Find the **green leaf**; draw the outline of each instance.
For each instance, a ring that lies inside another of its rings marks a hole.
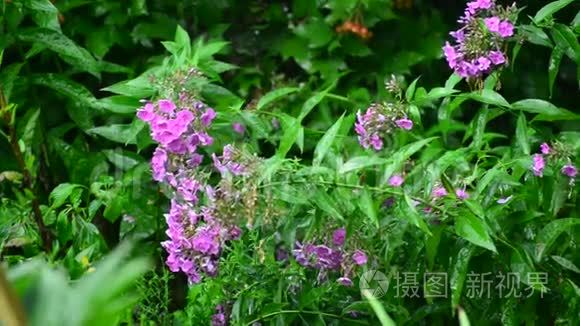
[[[564,49],[567,56],[576,63],[580,63],[580,46],[578,42],[578,37],[574,33],[571,28],[565,25],[561,24],[555,24],[553,28],[550,31],[552,36],[556,43],[560,48]]]
[[[575,0],[558,0],[560,1],[555,1],[548,4],[541,8],[536,14],[533,19],[534,23],[538,24],[555,13],[562,9],[566,6],[573,2]]]
[[[313,165],[316,166],[320,165],[320,164],[330,149],[340,129],[342,122],[344,118],[344,113],[327,131],[317,144],[314,153]]]
[[[453,89],[463,78],[457,74],[455,73],[454,73],[446,80],[445,84],[445,88],[448,89]]]
[[[310,19],[310,21],[305,24],[300,25],[295,29],[295,33],[300,37],[308,39],[309,43],[309,47],[314,48],[322,47],[328,43],[333,38],[334,34],[331,28],[321,19],[315,17]]]
[[[73,103],[78,106],[90,107],[96,109],[102,109],[103,107],[90,91],[81,84],[75,82],[62,75],[52,74],[44,74],[42,75],[34,75],[30,78],[31,83],[50,88],[72,100]]]
[[[415,92],[416,86],[417,83],[420,78],[421,77],[418,77],[410,84],[405,93],[405,97],[408,102],[410,102],[413,98]]]
[[[280,158],[284,158],[292,146],[298,138],[301,127],[301,125],[299,121],[293,118],[289,118],[290,121],[285,124],[284,129],[284,133],[280,141],[278,149],[276,155]]]
[[[550,48],[554,47],[550,39],[546,33],[540,28],[532,25],[523,25],[519,27],[523,34],[529,42],[538,45],[545,46]]]
[[[304,103],[299,116],[297,120],[302,121],[312,110],[315,107],[321,102],[328,93],[333,86],[334,88],[334,84],[328,88],[323,91],[319,92],[313,96],[311,97]]]
[[[363,295],[368,301],[380,322],[382,326],[395,326],[396,324],[386,312],[384,308],[375,296],[367,289],[363,289],[362,292]]]
[[[77,184],[63,183],[54,188],[50,194],[49,199],[52,203],[50,208],[57,208],[63,205],[72,193],[76,188],[83,187]]]
[[[339,168],[339,173],[342,174],[360,169],[371,166],[384,164],[388,162],[388,160],[375,156],[359,156],[353,158],[349,160]]]
[[[180,48],[184,49],[186,57],[187,56],[189,56],[191,52],[191,40],[187,32],[179,25],[177,25],[175,36],[175,42]]]
[[[571,261],[563,257],[554,255],[550,257],[563,267],[576,273],[580,274],[580,269]]]
[[[370,222],[378,228],[379,226],[379,222],[377,213],[376,209],[371,193],[365,187],[361,193],[360,199],[358,203],[361,210],[368,217]]]
[[[512,104],[512,109],[533,113],[539,114],[534,120],[546,121],[561,120],[572,120],[580,118],[580,115],[574,113],[565,109],[559,108],[549,102],[543,100],[537,99],[525,99],[516,102]]]
[[[155,94],[155,90],[145,75],[143,75],[132,80],[120,82],[102,89],[102,90],[121,95],[132,97],[139,99],[146,98],[150,97]]]
[[[39,27],[43,27],[51,29],[60,32],[60,24],[58,20],[58,12],[57,8],[53,5],[51,1],[47,0],[27,0],[23,3],[28,9],[32,10],[32,17]]]
[[[450,278],[451,302],[451,308],[454,310],[459,304],[461,298],[462,292],[468,269],[470,260],[472,256],[474,251],[474,247],[472,245],[468,245],[461,248],[455,258],[455,261]]]
[[[262,109],[267,105],[286,95],[293,93],[299,90],[300,90],[300,88],[294,87],[283,87],[269,92],[262,97],[260,99],[257,105],[257,110],[261,110]]]
[[[16,63],[2,68],[0,71],[0,90],[2,90],[5,100],[10,104],[10,95],[11,95],[14,83],[23,65],[22,63]],[[1,60],[1,55],[0,58]]]
[[[110,125],[97,127],[87,130],[87,133],[101,136],[107,139],[118,143],[127,144],[136,144],[136,141],[132,124],[112,124]]]
[[[510,107],[510,104],[498,93],[492,90],[488,89],[484,89],[479,91],[475,91],[468,94],[467,97],[480,102],[492,105],[503,107]]]
[[[460,307],[458,308],[458,312],[459,326],[470,326],[470,322],[466,313],[464,309]]]
[[[457,90],[448,88],[441,87],[437,87],[432,89],[428,93],[424,95],[416,94],[414,101],[419,105],[423,104],[428,103],[437,99],[447,97],[460,91]],[[420,87],[419,90],[421,89]]]
[[[110,201],[105,203],[106,207],[103,213],[103,215],[108,221],[113,222],[117,220],[121,215],[127,203],[126,198],[123,194],[114,196]]]
[[[497,252],[494,244],[489,234],[488,227],[484,221],[468,211],[464,211],[455,218],[455,231],[457,235],[477,245],[492,251]]]
[[[528,136],[527,126],[527,122],[525,116],[521,111],[517,121],[516,134],[516,139],[519,146],[523,153],[527,155],[530,155],[530,146]]]
[[[124,151],[119,149],[115,150],[103,150],[103,152],[106,156],[109,161],[115,166],[123,170],[128,170],[143,162],[142,158],[140,156],[128,151]]]
[[[98,64],[94,57],[85,49],[79,46],[63,34],[47,28],[33,28],[31,29],[24,29],[18,33],[18,38],[25,42],[31,42],[46,48],[56,53],[65,61],[82,71],[86,71],[97,77],[100,77]]]
[[[571,229],[575,226],[580,224],[580,218],[564,218],[560,219],[557,219],[551,222],[542,229],[538,234],[536,238],[536,245],[535,258],[536,262],[541,262],[544,256],[550,251],[551,247],[561,234]]]
[[[328,214],[331,218],[336,218],[342,221],[345,218],[341,214],[337,208],[337,203],[326,191],[322,189],[318,189],[315,193],[311,200],[314,204]]]
[[[383,172],[383,176],[384,182],[396,171],[400,170],[401,167],[406,160],[426,145],[439,137],[431,137],[429,138],[423,139],[410,144],[408,144],[401,148],[396,152],[387,160],[389,164],[385,168]]]
[[[114,113],[123,114],[135,114],[136,110],[142,106],[142,103],[136,98],[127,96],[117,95],[99,99],[98,101],[100,105],[99,106],[106,110]]]
[[[557,76],[562,58],[565,51],[560,47],[556,45],[553,50],[550,57],[548,69],[549,87],[549,93],[551,98],[553,91],[553,86]]]
[[[428,236],[432,236],[431,232],[423,217],[418,213],[413,202],[412,198],[405,191],[404,195],[405,203],[402,207],[403,214],[402,215],[409,219],[411,223],[420,229]]]

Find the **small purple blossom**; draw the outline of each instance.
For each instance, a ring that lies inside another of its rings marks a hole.
[[[201,121],[202,125],[206,127],[209,126],[216,116],[217,115],[215,111],[211,108],[208,108],[201,116]]]
[[[463,200],[467,199],[471,196],[470,195],[465,189],[466,188],[460,188],[456,189],[455,193],[458,199]]]
[[[406,130],[411,130],[413,127],[413,121],[405,117],[397,120],[395,122],[398,127],[403,129]]]
[[[346,230],[344,227],[336,230],[333,233],[332,240],[333,238],[333,244],[337,246],[341,246],[344,244],[346,237]]]
[[[353,253],[352,258],[356,265],[363,265],[367,263],[368,259],[366,254],[361,250],[357,250]]]
[[[506,38],[511,37],[513,34],[514,27],[512,23],[508,21],[503,21],[499,24],[498,29],[498,33],[501,37]]]
[[[242,124],[238,122],[236,122],[232,124],[232,129],[237,133],[241,135],[243,135],[245,132],[245,126]]]
[[[550,154],[551,150],[550,146],[545,142],[540,145],[540,152],[545,155],[546,155]]]
[[[159,110],[164,113],[172,113],[175,111],[176,107],[176,105],[171,100],[167,99],[162,99],[164,100],[159,100],[158,103]]]
[[[561,173],[571,178],[575,178],[576,177],[578,172],[576,167],[575,166],[571,164],[566,164],[568,165],[564,165],[561,170]]]
[[[497,66],[500,65],[504,64],[506,61],[504,54],[500,51],[490,51],[489,56],[488,56],[492,63]]]
[[[486,26],[490,32],[499,33],[499,28],[501,21],[499,17],[494,17],[496,16],[492,17],[486,18],[485,17],[484,22]]]
[[[350,287],[354,285],[353,281],[349,278],[345,276],[344,276],[337,279],[337,282],[345,286],[346,286]]]
[[[211,321],[211,326],[226,326],[227,322],[223,305],[219,305],[217,306],[216,307],[215,312],[212,316]]]
[[[432,196],[435,198],[441,198],[447,196],[448,194],[447,190],[442,186],[436,186],[432,191]]]
[[[511,195],[507,197],[498,198],[497,203],[502,205],[505,204],[511,200],[513,196]]]
[[[542,177],[543,175],[543,171],[545,167],[545,162],[544,157],[540,154],[534,154],[532,158],[533,162],[532,169],[535,176]]]
[[[388,184],[393,187],[399,187],[403,184],[404,180],[404,179],[400,174],[396,174],[392,176],[391,176],[388,181]]]

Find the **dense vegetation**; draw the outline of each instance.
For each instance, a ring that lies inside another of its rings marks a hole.
[[[580,325],[580,215],[577,177],[580,160],[579,92],[580,88],[580,4],[574,0],[509,2],[491,0],[457,1],[384,0],[204,0],[164,1],[3,0],[0,9],[0,325],[360,325],[431,324]]]

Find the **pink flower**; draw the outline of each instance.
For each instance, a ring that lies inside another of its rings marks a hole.
[[[393,187],[399,187],[403,184],[404,180],[404,179],[400,174],[396,174],[392,176],[391,176],[388,181],[388,184]]]
[[[512,23],[508,21],[504,21],[500,23],[498,27],[498,33],[501,37],[506,38],[511,37],[513,34],[514,27]]]
[[[368,260],[367,256],[364,252],[360,250],[356,250],[353,254],[352,257],[354,262],[358,265],[362,265],[366,264]]]
[[[463,200],[468,199],[470,196],[468,192],[463,188],[464,189],[456,189],[456,191],[455,192],[458,199]]]
[[[500,24],[501,22],[499,18],[499,17],[494,16],[494,17],[485,18],[484,21],[484,22],[486,26],[490,32],[498,33],[500,28]]]
[[[235,132],[241,135],[243,135],[245,133],[245,129],[244,125],[238,122],[236,122],[232,124],[232,127]]]
[[[562,166],[561,172],[565,175],[571,178],[572,178],[576,177],[577,173],[577,169],[574,165],[570,164],[569,164]]]
[[[439,187],[435,187],[432,192],[432,196],[435,198],[439,198],[447,196],[448,194],[447,190],[443,187],[441,186],[437,186]]]
[[[405,117],[397,120],[395,122],[398,127],[403,129],[408,130],[412,129],[413,125],[413,121]]]
[[[216,116],[216,112],[211,108],[208,108],[201,116],[201,121],[202,125],[206,127],[210,125],[213,120]]]
[[[345,276],[338,278],[337,281],[338,282],[343,285],[346,286],[353,286],[354,283],[353,283],[351,279]]]
[[[369,142],[372,147],[377,151],[381,150],[383,146],[383,142],[379,135],[375,134],[374,134],[369,138]]]
[[[490,67],[491,63],[490,59],[489,59],[485,57],[481,57],[477,59],[477,66],[479,70],[483,72],[488,70]]]
[[[549,145],[545,142],[540,145],[540,149],[541,153],[546,155],[550,153],[551,149]]]
[[[443,48],[444,54],[447,61],[451,69],[455,68],[457,65],[457,61],[459,57],[454,47],[449,44],[449,42],[446,42],[445,46]]]
[[[157,116],[154,111],[154,105],[151,103],[147,103],[143,108],[138,110],[137,113],[137,117],[142,120],[146,122],[149,122],[154,120]]]
[[[545,167],[545,162],[543,156],[540,154],[534,154],[533,157],[533,167],[532,167],[534,175],[541,177],[543,176],[543,171]]]
[[[163,99],[158,101],[158,106],[160,111],[166,113],[173,113],[176,107],[174,103],[170,100],[166,99]]]
[[[504,54],[500,51],[491,51],[489,54],[489,58],[494,65],[501,65],[501,64],[505,63],[506,60]]]
[[[337,246],[341,246],[344,244],[346,236],[346,232],[345,228],[340,228],[336,230],[335,230],[333,234],[333,244]]]

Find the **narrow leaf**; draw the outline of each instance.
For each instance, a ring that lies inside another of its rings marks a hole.
[[[530,146],[528,136],[527,126],[527,122],[524,114],[521,112],[519,116],[517,121],[516,134],[516,138],[518,145],[524,154],[529,155],[530,155]]]
[[[533,21],[537,24],[541,22],[545,19],[562,9],[566,6],[574,1],[575,0],[558,0],[560,1],[555,1],[548,4],[541,8],[536,14],[533,19]]]
[[[488,228],[485,222],[470,212],[464,211],[456,217],[455,224],[455,231],[457,235],[477,245],[492,251],[496,252],[495,246],[488,232]]]
[[[295,92],[299,90],[299,88],[293,87],[283,87],[285,88],[280,88],[269,92],[262,97],[260,99],[257,105],[257,110],[260,110],[269,104],[284,96]]]
[[[327,154],[331,147],[341,126],[342,122],[344,118],[344,113],[324,135],[320,140],[316,146],[314,152],[314,156],[313,165],[317,166],[321,163],[325,156]]]
[[[569,230],[573,227],[580,224],[580,218],[565,218],[561,219],[557,219],[551,222],[544,227],[538,234],[536,238],[536,247],[535,258],[537,262],[541,262],[544,256],[549,252],[551,247],[561,234]]]

